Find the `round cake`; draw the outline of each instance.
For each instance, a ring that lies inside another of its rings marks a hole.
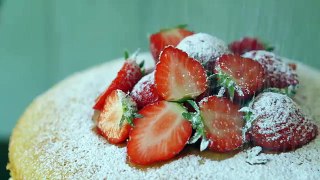
[[[217,154],[209,155],[194,153],[187,153],[160,165],[144,168],[133,166],[127,162],[126,147],[109,144],[104,138],[98,135],[95,130],[95,124],[92,118],[94,112],[92,108],[96,98],[114,78],[123,63],[123,59],[117,59],[74,75],[61,82],[37,98],[27,109],[17,124],[11,137],[9,151],[9,161],[8,168],[13,179],[120,179],[124,178],[143,179],[260,179],[318,179],[320,175],[320,140],[319,136],[308,144],[294,151],[276,154],[272,153],[259,153],[259,147],[249,148],[233,154],[221,155]],[[320,100],[319,96],[320,88],[320,72],[305,65],[297,62],[297,72],[299,76],[300,84],[295,100],[300,104],[307,114],[313,117],[316,125],[320,128]],[[150,54],[144,53],[137,57],[138,61],[145,60],[147,68],[153,66],[153,60]]]

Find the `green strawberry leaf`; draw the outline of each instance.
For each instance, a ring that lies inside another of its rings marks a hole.
[[[124,58],[126,61],[129,57],[129,53],[126,49],[124,52]]]
[[[126,122],[132,126],[134,126],[133,119],[138,118],[142,118],[142,115],[138,114],[137,112],[137,108],[136,104],[128,94],[125,94],[121,91],[118,95],[120,96],[121,100],[122,107],[123,113],[119,124],[120,128],[122,126],[124,122]]]
[[[187,102],[194,108],[196,112],[186,112],[182,113],[182,116],[186,119],[190,121],[192,125],[192,127],[195,131],[195,133],[190,139],[188,143],[191,144],[195,143],[196,142],[201,138],[202,138],[200,149],[201,151],[205,150],[208,146],[209,145],[209,141],[207,140],[205,130],[203,121],[202,117],[200,113],[200,109],[196,102],[192,100],[188,100],[185,102]]]

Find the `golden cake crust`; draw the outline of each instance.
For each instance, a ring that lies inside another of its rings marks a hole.
[[[92,106],[96,97],[116,75],[121,66],[123,61],[119,59],[90,69],[72,76],[58,84],[45,93],[34,100],[21,117],[12,134],[9,147],[9,161],[8,168],[13,179],[90,179],[119,178],[130,177],[134,179],[149,178],[171,178],[182,179],[203,178],[253,179],[257,178],[288,179],[315,179],[320,176],[320,140],[319,136],[309,144],[292,152],[277,154],[261,154],[261,158],[265,158],[269,161],[263,165],[251,165],[247,163],[248,153],[244,151],[239,153],[232,157],[222,161],[215,161],[195,155],[189,155],[170,162],[160,167],[142,170],[129,166],[126,162],[126,148],[110,145],[102,138],[96,135],[94,130],[94,123],[91,119],[93,113]],[[311,115],[320,128],[320,100],[319,96],[320,88],[320,72],[302,64],[298,64],[298,73],[301,85],[295,100]],[[152,66],[152,57],[148,54],[142,54],[137,58],[147,60],[147,66]]]

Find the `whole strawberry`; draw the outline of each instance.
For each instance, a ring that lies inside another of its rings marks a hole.
[[[277,56],[273,53],[265,51],[250,51],[241,56],[253,59],[257,61],[264,67],[266,76],[266,81],[265,83],[266,87],[279,88],[286,88],[290,86],[295,86],[299,84],[298,78],[297,74],[295,70],[296,66],[293,64],[289,64],[285,62],[282,61],[280,57]]]
[[[93,108],[95,110],[102,111],[104,108],[105,102],[107,97],[112,91],[117,90],[121,90],[126,93],[130,92],[138,81],[142,78],[143,74],[140,65],[137,64],[134,58],[129,58],[127,54],[125,57],[126,60],[121,68],[117,74],[116,78],[115,78],[102,94],[98,97]]]
[[[180,49],[185,52],[191,57],[195,59],[205,66],[206,67],[214,64],[209,64],[212,63],[221,55],[229,52],[228,48],[224,41],[221,40],[215,37],[205,33],[198,33],[189,36],[183,39],[177,46],[178,49]]]
[[[179,42],[186,37],[193,34],[194,33],[186,29],[186,25],[179,25],[179,26],[172,28],[167,29],[163,29],[156,33],[151,35],[150,38],[150,48],[151,52],[156,64],[159,60],[159,56],[160,54],[166,46],[170,46],[168,45],[174,46],[178,45]]]
[[[265,149],[281,152],[293,150],[306,144],[316,137],[317,131],[317,126],[312,123],[311,119],[304,114],[301,109],[292,99],[285,95],[271,92],[265,92],[256,97],[251,103],[248,108],[244,108],[240,111],[245,111],[247,123],[245,129],[250,129],[251,142],[256,146],[260,146]]]
[[[156,88],[154,80],[154,72],[151,73],[143,77],[134,87],[130,94],[134,101],[137,103],[138,109],[140,109],[147,105],[158,101],[163,99],[159,96],[159,95]]]
[[[261,42],[259,39],[250,37],[244,37],[244,38],[238,41],[235,41],[229,44],[229,48],[234,54],[241,55],[249,51],[256,50],[263,50],[272,51],[274,48],[267,45]]]

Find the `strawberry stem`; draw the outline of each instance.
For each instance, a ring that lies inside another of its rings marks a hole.
[[[255,97],[254,96],[250,102],[249,102],[247,106],[243,107],[239,110],[239,112],[243,112],[244,114],[243,119],[245,120],[245,124],[243,128],[242,129],[242,136],[244,143],[246,140],[246,133],[251,127],[253,122],[256,118],[254,113],[252,109],[253,102],[255,101]]]
[[[199,140],[201,138],[202,138],[200,146],[200,151],[201,151],[205,150],[208,146],[209,144],[209,140],[207,140],[205,130],[203,121],[202,117],[200,113],[200,110],[198,106],[195,101],[191,100],[187,100],[188,103],[194,108],[196,112],[185,112],[182,114],[184,118],[190,121],[192,125],[192,127],[195,131],[195,134],[190,138],[188,142],[189,144],[193,144]]]
[[[119,126],[121,127],[122,126],[124,122],[126,122],[132,126],[134,126],[133,121],[133,119],[138,118],[142,118],[142,116],[141,115],[137,113],[137,108],[136,104],[131,98],[128,94],[124,94],[123,92],[119,93],[118,94],[118,95],[121,99],[122,108],[123,112],[123,114],[121,118]]]
[[[124,58],[126,61],[129,57],[129,53],[126,49],[124,52]]]
[[[218,73],[216,74],[214,74],[214,76],[217,80],[217,84],[222,87],[221,88],[219,91],[218,96],[221,97],[224,95],[226,89],[228,91],[230,100],[233,101],[235,92],[236,91],[239,96],[243,96],[244,95],[241,89],[231,77],[227,74],[222,72],[223,71],[218,71]]]
[[[292,98],[293,97],[294,97],[299,86],[297,85],[291,85],[285,88],[268,88],[263,91],[264,92],[273,92],[286,95]]]
[[[262,42],[262,44],[265,50],[271,52],[275,50],[275,47],[271,45],[268,43]]]
[[[170,28],[166,28],[160,29],[160,32],[164,32],[169,31],[175,29],[187,29],[185,28],[189,25],[185,24],[180,24],[178,25]]]

